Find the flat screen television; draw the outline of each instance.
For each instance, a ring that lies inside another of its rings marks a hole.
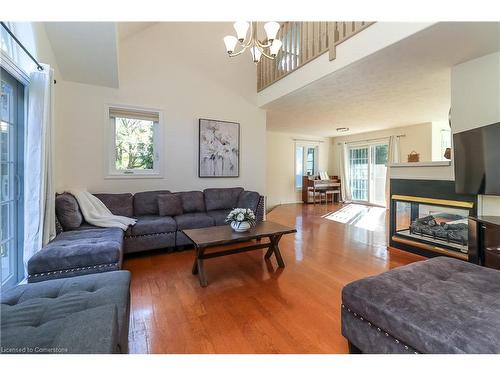
[[[500,195],[500,122],[490,125],[454,134],[453,137],[454,157],[455,175],[455,188],[457,193],[468,194]]]

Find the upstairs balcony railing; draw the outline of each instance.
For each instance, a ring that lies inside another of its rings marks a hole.
[[[369,26],[375,22],[284,22],[279,30],[277,38],[283,42],[282,47],[275,60],[262,59],[257,68],[257,91],[260,91],[272,84],[309,62],[328,51],[330,60],[335,59],[336,55],[335,48],[338,45]]]

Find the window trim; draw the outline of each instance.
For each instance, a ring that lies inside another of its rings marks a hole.
[[[105,145],[104,143],[106,157],[105,158],[105,179],[159,179],[164,178],[164,115],[162,110],[156,108],[144,107],[120,104],[105,104]],[[113,119],[109,116],[110,108],[116,108],[133,111],[145,111],[158,113],[159,120],[157,124],[154,128],[153,140],[154,154],[154,169],[150,171],[131,170],[129,171],[118,171],[115,167],[115,148],[116,142],[115,123]]]
[[[30,82],[29,74],[24,71],[11,57],[2,50],[0,50],[0,64],[4,69],[24,86],[28,86]]]
[[[314,148],[315,150],[314,166],[315,172],[313,175],[316,175],[319,171],[319,161],[320,145],[319,141],[301,142],[295,141],[293,148],[293,163],[294,179],[293,177],[294,184],[294,188],[296,192],[301,192],[303,187],[298,187],[296,183],[296,173],[295,175],[296,167],[296,153],[297,147],[304,147],[303,154],[303,173],[305,173],[306,169],[307,160],[306,155],[307,157],[307,152],[306,152],[308,148]]]
[[[15,241],[14,267],[12,276],[3,283],[1,287],[6,289],[17,285],[25,279],[24,250],[24,193],[25,195],[24,186],[25,165],[24,163],[25,137],[28,97],[28,88],[26,84],[2,65],[0,68],[4,70],[16,83],[17,96],[15,99],[17,102],[17,119],[18,127],[16,128],[15,139],[16,143],[14,147],[15,152],[16,164],[14,171],[14,176],[17,176],[17,182],[14,182],[14,193],[17,196],[13,199],[15,203],[15,228],[12,234]]]
[[[8,37],[12,47],[11,55],[8,50],[6,51],[0,48],[0,65],[10,74],[18,81],[24,86],[28,86],[30,81],[30,77],[28,72],[23,69],[19,56],[19,47],[14,41],[10,35]],[[14,33],[16,33],[16,27],[15,23],[9,21],[5,21],[8,28]]]

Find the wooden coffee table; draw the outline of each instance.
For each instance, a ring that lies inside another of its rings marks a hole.
[[[241,233],[234,232],[229,225],[196,229],[182,230],[193,243],[196,251],[196,258],[193,265],[192,274],[198,274],[201,287],[206,287],[207,283],[204,268],[204,260],[207,259],[245,252],[265,248],[269,248],[265,255],[265,259],[269,259],[274,254],[278,264],[281,269],[285,267],[278,245],[281,238],[284,234],[296,233],[295,229],[276,223],[268,221],[260,222],[247,232]],[[251,241],[252,240],[258,240],[255,244],[243,247],[239,246],[225,250],[207,253],[204,251],[210,247],[228,245],[235,245],[241,242]],[[269,242],[260,243],[260,238],[268,238]]]

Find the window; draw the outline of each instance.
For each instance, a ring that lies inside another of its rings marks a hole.
[[[451,129],[442,129],[441,132],[441,160],[446,160],[444,156],[447,148],[451,148],[451,137],[452,139],[451,133]]]
[[[315,159],[316,149],[312,147],[308,147],[307,149],[306,166],[306,174],[309,176],[313,175],[316,173],[315,164]]]
[[[0,164],[1,168],[0,179],[0,224],[0,237],[1,283],[2,287],[16,285],[24,276],[22,256],[23,256],[23,188],[22,184],[23,178],[24,126],[24,86],[3,69],[1,69],[0,104]]]
[[[387,168],[388,156],[388,144],[372,144],[366,145],[353,146],[349,148],[349,181],[351,193],[353,201],[368,202],[382,206],[385,205],[385,189]]]
[[[302,179],[304,175],[313,176],[317,174],[318,170],[318,161],[319,147],[315,145],[307,144],[296,144],[295,149],[295,186],[297,190],[302,189]]]
[[[156,111],[118,107],[109,107],[108,112],[110,124],[110,131],[108,177],[161,177],[161,154],[163,142],[162,137],[161,115],[160,111]]]
[[[15,45],[13,40],[7,32],[4,27],[0,26],[0,49],[8,56],[13,59],[17,56],[14,56],[16,49],[15,50]],[[6,22],[7,28],[8,26],[11,31],[14,29],[12,23],[8,22]]]

